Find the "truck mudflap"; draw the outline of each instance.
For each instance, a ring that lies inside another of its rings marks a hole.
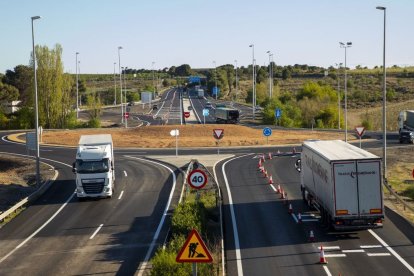
[[[332,224],[334,230],[339,231],[343,231],[362,230],[371,229],[382,228],[383,226],[383,215],[382,217],[370,218],[347,219],[336,219]]]

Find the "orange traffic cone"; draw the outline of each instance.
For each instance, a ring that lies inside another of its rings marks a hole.
[[[296,150],[294,146],[292,152],[294,155],[296,152]]]
[[[315,238],[313,230],[310,230],[309,235],[309,241],[311,242],[315,242]]]
[[[302,223],[302,217],[300,211],[298,214],[298,223]]]
[[[293,211],[292,204],[289,204],[289,206],[288,213],[291,214],[292,214]]]
[[[262,165],[261,159],[259,159],[258,166],[259,169]]]
[[[283,199],[285,199],[285,194],[283,188],[282,188],[280,192],[281,196],[280,198]]]
[[[279,151],[278,149],[277,154],[280,154],[280,150]]]
[[[322,264],[326,264],[328,263],[325,257],[323,247],[322,245],[320,248],[320,259],[319,263]]]
[[[264,170],[263,175],[264,178],[267,178],[268,176],[267,170]]]
[[[272,174],[271,176],[270,174],[269,179],[269,184],[273,184]]]
[[[279,193],[281,193],[281,188],[279,183],[277,186],[277,193],[281,194]]]
[[[269,151],[268,157],[270,161],[272,159],[272,155]]]

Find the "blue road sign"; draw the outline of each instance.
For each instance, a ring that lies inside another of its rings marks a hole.
[[[214,95],[218,94],[216,95],[218,95],[220,91],[220,89],[219,88],[215,86],[214,88],[213,86],[212,93]]]
[[[276,108],[275,111],[275,116],[278,120],[280,118],[282,114],[282,110],[280,108]]]
[[[203,109],[203,116],[209,116],[209,109]]]
[[[200,77],[198,76],[190,76],[188,79],[190,83],[200,83]]]
[[[272,133],[272,129],[268,127],[265,127],[263,130],[263,135],[267,137],[271,135]]]

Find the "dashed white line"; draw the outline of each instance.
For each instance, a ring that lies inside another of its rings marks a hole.
[[[329,270],[327,266],[324,265],[323,268],[325,272],[328,276],[332,276],[332,275]]]
[[[340,250],[340,246],[323,246],[323,248],[325,251],[330,250]]]
[[[330,257],[328,258],[337,257],[346,257],[346,254],[325,254],[325,257]]]
[[[367,253],[368,256],[391,256],[391,254],[389,253]]]
[[[362,253],[366,251],[363,249],[353,249],[351,250],[342,250],[343,253]]]
[[[127,173],[128,172],[124,171],[123,170],[125,177],[127,177]]]
[[[274,191],[275,193],[277,191],[273,184],[270,184],[270,186]]]
[[[407,262],[393,249],[383,240],[371,229],[369,229],[368,232],[372,234],[385,248],[401,262],[410,272],[414,274],[414,268]]]
[[[120,200],[122,198],[124,191],[121,191],[121,192],[118,198]]]
[[[381,245],[361,245],[360,248],[365,249],[376,248],[380,248],[383,246]]]
[[[103,224],[100,224],[99,226],[91,236],[89,239],[93,239],[103,226]]]

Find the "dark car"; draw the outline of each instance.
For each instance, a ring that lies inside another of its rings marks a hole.
[[[205,108],[210,109],[212,108],[212,104],[209,102],[208,101],[205,105]]]
[[[399,136],[399,142],[402,143],[407,142],[413,144],[414,142],[414,133],[413,131],[405,130],[401,130]]]

